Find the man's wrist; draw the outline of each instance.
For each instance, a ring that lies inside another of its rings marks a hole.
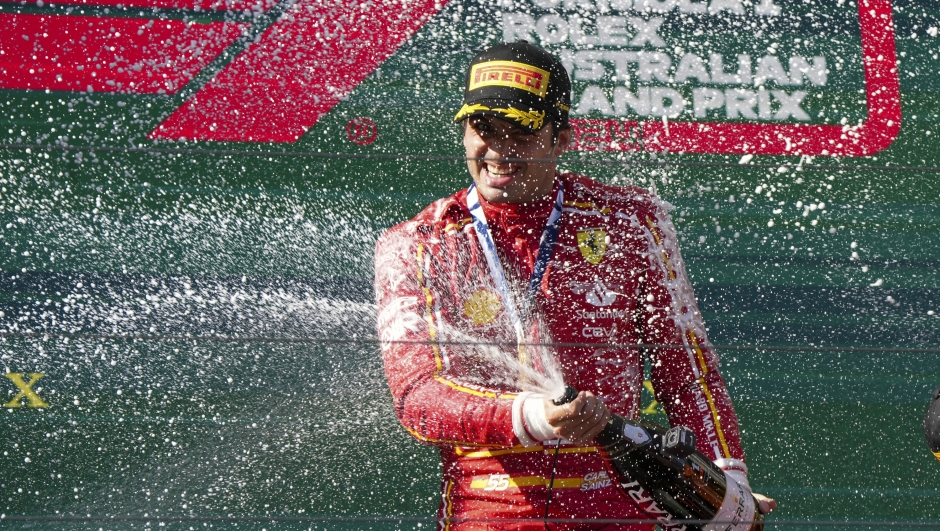
[[[514,433],[523,446],[533,446],[547,440],[557,439],[557,437],[547,420],[544,405],[544,400],[541,395],[525,392],[517,396],[513,403],[512,414],[513,427]]]
[[[724,471],[726,475],[745,488],[749,491],[751,490],[747,476],[748,469],[743,460],[731,458],[722,458],[714,461],[715,464]]]

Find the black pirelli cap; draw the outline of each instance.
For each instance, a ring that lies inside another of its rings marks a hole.
[[[933,393],[931,397],[931,401],[926,413],[924,423],[924,431],[930,449],[935,457],[940,461],[940,386]]]
[[[543,49],[524,41],[496,45],[483,51],[472,60],[466,76],[463,105],[454,118],[456,122],[473,115],[492,115],[536,132],[549,122],[555,123],[557,128],[567,128],[571,99],[571,83],[567,72],[559,60]]]

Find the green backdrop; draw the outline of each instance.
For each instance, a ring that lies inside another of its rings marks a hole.
[[[294,142],[151,139],[147,136],[293,8],[284,3],[253,10],[156,3],[141,6],[0,2],[2,77],[0,117],[0,369],[0,529],[409,529],[433,526],[440,467],[434,449],[417,444],[396,423],[374,333],[372,248],[380,232],[468,183],[457,130],[450,120],[459,105],[463,67],[477,50],[523,30],[573,65],[576,119],[664,123],[856,125],[875,115],[864,72],[862,12],[852,1],[635,2],[477,2],[466,0],[427,6],[428,16],[330,106],[307,109],[309,130]],[[940,259],[939,2],[899,0],[888,4],[900,91],[901,129],[888,147],[863,156],[769,154],[704,147],[683,153],[636,144],[629,150],[576,150],[563,155],[561,167],[609,182],[653,187],[672,205],[691,279],[738,411],[753,487],[780,502],[769,522],[779,529],[851,528],[940,527],[940,464],[926,446],[921,428],[929,394],[940,382]],[[31,58],[12,56],[25,36],[13,22],[28,16],[238,23],[246,29],[175,92],[163,94],[18,86]],[[336,21],[339,33],[312,33],[311,56],[344,44],[359,20],[329,13],[358,3],[313,3],[324,28]],[[639,98],[644,89],[672,89],[689,105],[669,116],[628,104],[618,86]],[[772,79],[719,82],[710,55],[723,57],[725,77],[735,72],[742,54]],[[827,76],[796,82],[789,57],[824,58]],[[753,98],[772,89],[802,100],[784,116],[776,99],[763,111]],[[724,93],[724,105],[695,116],[695,89]],[[699,57],[710,79],[676,79],[678,64]],[[351,119],[369,118],[378,134],[370,144],[351,134]],[[597,20],[609,25],[606,35],[627,44],[603,44]],[[646,415],[665,422],[645,390]],[[636,21],[655,32],[638,44]],[[624,75],[611,57],[625,57]]]

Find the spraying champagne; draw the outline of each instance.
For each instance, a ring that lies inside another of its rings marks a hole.
[[[668,530],[725,531],[762,531],[763,525],[757,504],[751,493],[695,448],[695,434],[682,426],[669,429],[645,420],[634,420],[612,415],[608,423],[595,440],[603,456],[610,464],[618,485],[640,508],[663,528]],[[568,385],[563,396],[553,401],[557,406],[575,400],[579,392]]]

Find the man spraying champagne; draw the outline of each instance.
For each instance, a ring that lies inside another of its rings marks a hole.
[[[376,244],[375,285],[384,364],[397,415],[405,428],[418,440],[439,447],[443,464],[439,526],[446,530],[508,529],[652,529],[652,524],[628,523],[650,515],[607,474],[609,469],[595,442],[613,413],[630,420],[639,414],[645,355],[652,368],[651,381],[672,425],[689,427],[702,454],[750,491],[737,419],[687,277],[666,202],[640,187],[610,187],[580,175],[558,172],[557,160],[570,142],[571,81],[559,60],[539,47],[521,41],[492,47],[474,57],[466,74],[463,102],[453,119],[461,129],[471,183],[468,188],[431,204],[413,219],[389,229]],[[566,382],[581,390],[569,403],[553,404]],[[774,509],[775,501],[759,496],[761,513]],[[647,351],[630,345],[661,345]],[[549,348],[554,343],[578,345]]]

